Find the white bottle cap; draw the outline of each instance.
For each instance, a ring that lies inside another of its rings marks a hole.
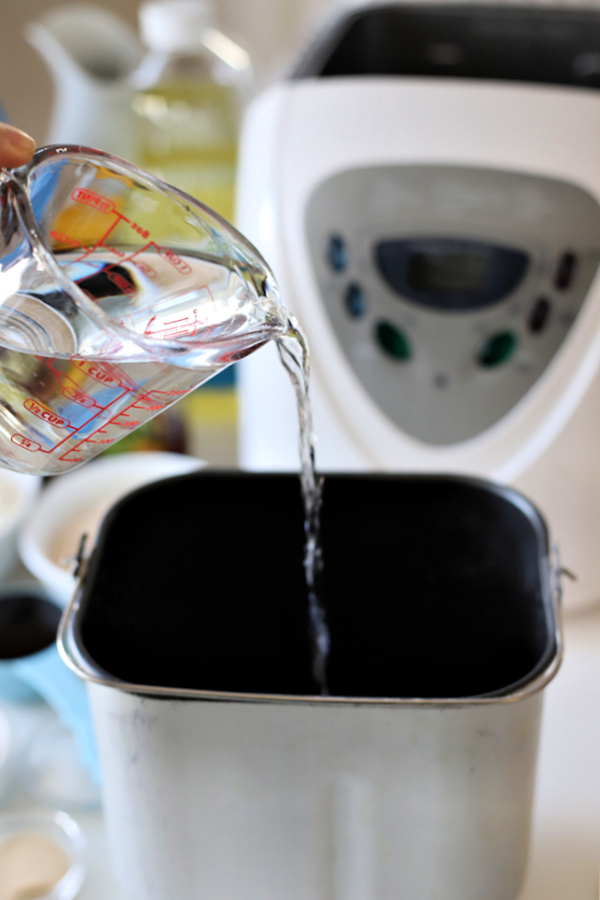
[[[145,45],[151,50],[166,52],[198,51],[204,30],[212,24],[211,6],[207,0],[147,0],[140,5],[138,13],[141,37]]]

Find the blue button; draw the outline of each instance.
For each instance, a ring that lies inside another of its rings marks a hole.
[[[331,235],[328,242],[327,255],[327,259],[330,266],[335,272],[342,272],[348,267],[348,249],[346,243],[342,237],[338,235]]]
[[[345,306],[348,313],[354,318],[360,318],[365,314],[368,304],[366,295],[360,284],[353,282],[347,286],[344,297]]]

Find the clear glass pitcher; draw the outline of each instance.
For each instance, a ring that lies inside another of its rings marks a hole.
[[[261,256],[233,227],[197,201],[122,160],[89,148],[56,146],[39,149],[29,164],[17,170],[0,170],[0,463],[21,472],[56,474],[80,465],[223,369],[287,330],[288,315],[277,299],[275,281]]]

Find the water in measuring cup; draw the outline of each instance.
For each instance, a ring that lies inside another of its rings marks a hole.
[[[57,289],[55,282],[16,296],[0,307],[0,456],[9,467],[21,472],[56,475],[86,461],[163,410],[228,365],[285,330],[286,321],[277,304],[257,292],[265,278],[253,285],[232,266],[205,256],[177,253],[141,253],[115,261],[115,251],[97,248],[87,254],[67,253],[56,256],[65,272],[117,328],[111,331],[81,312],[67,293]],[[131,339],[131,335],[152,341],[151,349]]]
[[[56,289],[56,283],[42,285],[0,308],[0,458],[17,471],[53,475],[72,469],[138,427],[224,368],[270,340],[276,339],[281,359],[295,389],[299,415],[301,482],[305,516],[305,570],[308,593],[310,634],[313,650],[313,676],[325,694],[329,634],[317,586],[322,563],[319,538],[321,483],[315,472],[314,445],[308,389],[309,355],[305,339],[295,320],[278,303],[276,287],[263,271],[241,273],[234,263],[187,251],[143,252],[115,259],[115,250],[98,247],[83,254],[79,251],[55,255],[67,275],[112,321],[127,327],[127,333],[109,333],[90,318],[82,316],[67,293]],[[153,353],[128,337],[129,333],[153,339]],[[165,352],[158,353],[163,339]]]

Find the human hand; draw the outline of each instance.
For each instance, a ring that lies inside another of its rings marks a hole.
[[[0,122],[0,167],[11,168],[23,165],[29,161],[35,149],[35,141],[29,135],[17,128],[4,122]]]

